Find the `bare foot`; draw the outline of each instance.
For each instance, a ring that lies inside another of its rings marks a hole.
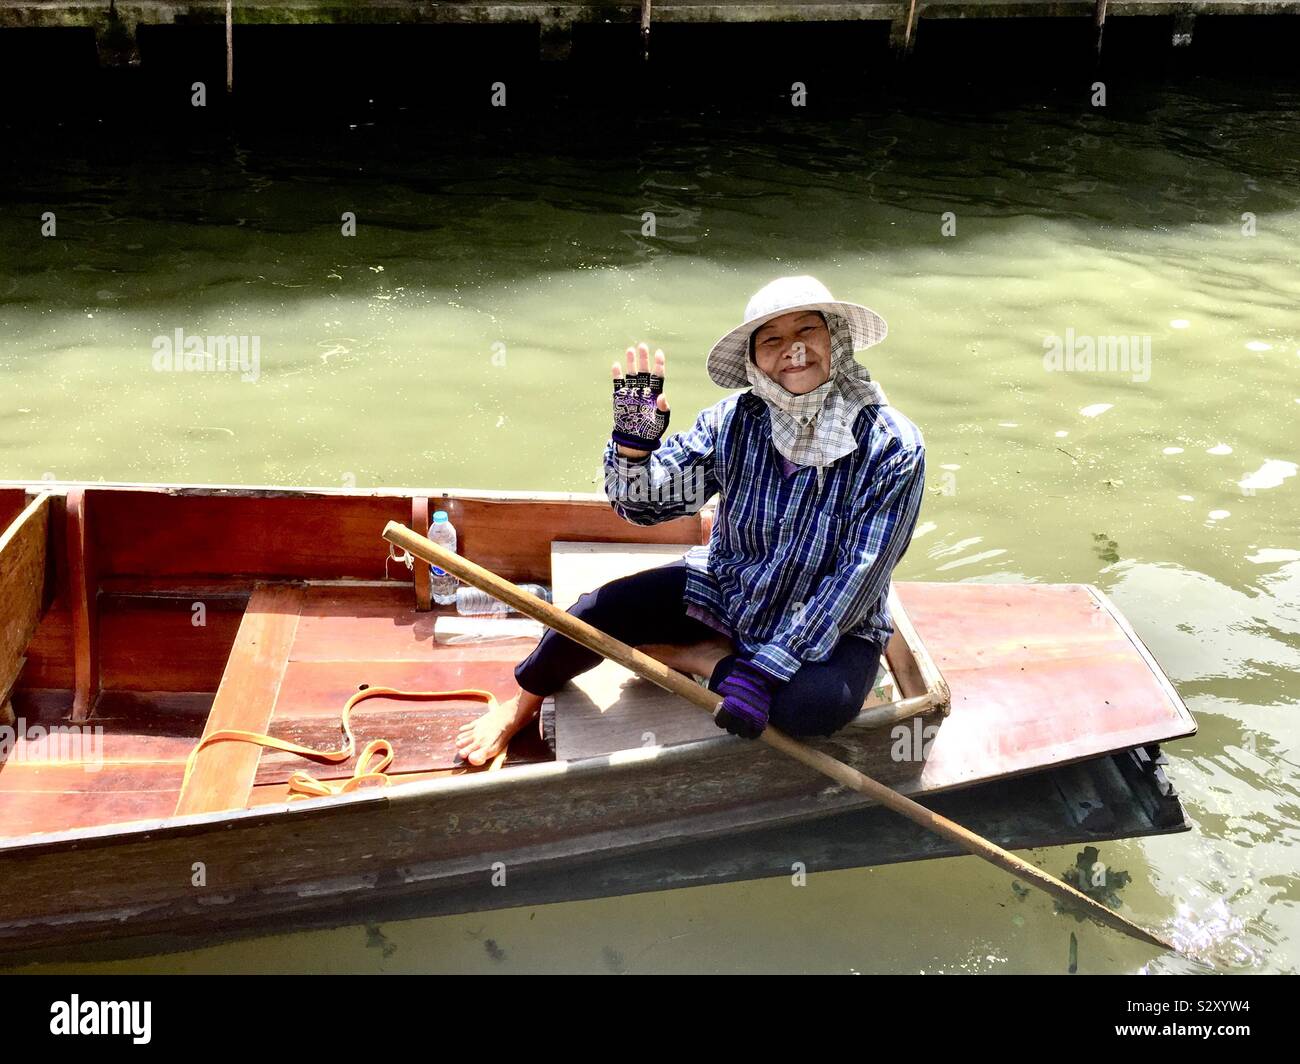
[[[470,764],[477,766],[483,765],[505,749],[512,737],[535,717],[542,703],[541,697],[521,690],[519,695],[499,704],[459,729],[456,740],[457,755]]]

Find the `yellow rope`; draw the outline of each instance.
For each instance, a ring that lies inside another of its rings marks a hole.
[[[350,719],[352,708],[365,699],[378,696],[410,700],[433,701],[464,699],[482,699],[491,710],[496,708],[497,700],[491,692],[475,689],[444,691],[405,691],[383,687],[367,687],[350,696],[342,711],[342,729],[346,737],[346,745],[338,750],[318,750],[265,734],[235,729],[220,730],[202,738],[189,755],[182,783],[182,794],[189,781],[199,753],[208,746],[222,741],[240,741],[332,763],[342,763],[354,755],[356,747]],[[290,800],[347,793],[373,781],[386,787],[392,782],[386,771],[394,759],[393,745],[386,739],[374,739],[363,748],[351,778],[338,782],[320,781],[302,769],[293,772],[288,781]],[[489,771],[499,769],[507,753],[503,749],[488,767]]]

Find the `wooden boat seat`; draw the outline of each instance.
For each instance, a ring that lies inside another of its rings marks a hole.
[[[420,691],[480,689],[505,699],[514,693],[513,668],[535,645],[536,639],[514,639],[477,645],[446,645],[433,640],[437,618],[455,608],[416,609],[408,584],[306,584],[259,585],[249,600],[203,734],[230,728],[261,732],[314,748],[337,748],[343,739],[339,724],[342,705],[361,685]],[[460,726],[483,712],[480,700],[412,701],[376,697],[360,704],[351,717],[358,750],[375,737],[392,741],[396,758],[388,773],[395,783],[471,770],[455,761],[454,738]],[[350,778],[356,759],[330,765],[244,743],[221,742],[202,750],[176,808],[177,814],[220,811],[285,800],[289,775],[299,768],[324,781]],[[507,764],[550,760],[553,753],[535,730],[527,729],[512,742]]]
[[[292,586],[258,586],[251,595],[202,736],[222,730],[239,729],[260,734],[268,729],[296,633],[304,596],[303,588]],[[176,815],[244,808],[251,793],[262,751],[257,745],[222,741],[201,751],[195,761],[194,769],[177,802]]]
[[[1196,724],[1152,656],[1104,594],[1089,585],[894,583],[896,636],[887,650],[900,694],[909,699],[922,690],[951,685],[950,712],[908,720],[926,746],[923,761],[914,776],[892,780],[903,793],[930,793],[1014,776],[1192,734]],[[675,743],[718,735],[710,717],[607,661],[556,693],[554,700],[557,758],[587,757],[645,745]],[[551,549],[556,604],[569,605],[582,593],[610,579],[682,556],[688,546],[555,542]],[[859,719],[859,726],[871,725],[869,709]],[[893,771],[886,750],[881,772]],[[915,656],[900,652],[914,642]]]
[[[578,759],[646,745],[667,745],[718,737],[720,733],[710,717],[683,700],[643,680],[616,663],[605,661],[555,694],[551,700],[556,722],[556,752],[559,759]],[[554,604],[567,609],[584,593],[611,580],[678,560],[691,545],[569,542],[552,542],[552,579]],[[901,694],[889,664],[884,661],[864,703],[864,710],[890,703]],[[906,694],[920,694],[925,684],[913,665],[905,679],[914,684]]]

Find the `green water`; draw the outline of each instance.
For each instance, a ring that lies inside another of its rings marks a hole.
[[[169,144],[138,135],[127,147],[94,133],[0,162],[0,476],[171,482],[598,490],[599,454],[608,430],[607,363],[642,337],[667,350],[675,429],[720,395],[702,369],[708,345],[738,321],[748,294],[776,275],[807,272],[887,318],[891,337],[862,360],[928,439],[930,489],[902,579],[1088,582],[1110,592],[1181,691],[1200,724],[1197,737],[1164,745],[1194,832],[1100,846],[1103,861],[1132,875],[1122,911],[1171,935],[1223,970],[1294,972],[1300,959],[1297,726],[1300,697],[1300,454],[1300,90],[1196,82],[1145,91],[1104,112],[1043,102],[966,112],[919,107],[826,117],[695,119],[598,129],[557,112],[507,136],[485,125],[440,141],[398,113],[310,134],[244,132]],[[783,879],[262,939],[188,954],[104,965],[103,970],[1064,972],[1074,930],[1081,973],[1185,969],[1118,935],[1056,915],[1043,895],[1019,900],[1003,872],[969,858],[815,875],[801,888]],[[155,372],[151,340],[176,331],[258,336],[259,375]],[[1045,371],[1044,337],[1149,336],[1150,372]],[[1059,876],[1080,846],[1030,855]],[[39,216],[55,211],[59,237],[39,239]],[[340,236],[342,212],[357,212],[357,236]],[[656,236],[642,236],[642,212],[656,213]],[[956,235],[941,234],[943,212],[955,212]]]

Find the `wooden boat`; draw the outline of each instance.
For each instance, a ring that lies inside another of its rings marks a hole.
[[[644,529],[620,520],[602,496],[469,491],[343,490],[0,482],[0,710],[6,717],[0,756],[0,957],[8,959],[173,948],[262,931],[514,905],[787,873],[792,851],[812,870],[950,855],[946,844],[768,748],[720,733],[706,716],[643,683],[598,669],[548,702],[540,727],[517,736],[503,764],[476,770],[453,761],[456,728],[483,710],[474,698],[364,701],[352,717],[359,745],[382,736],[395,748],[389,786],[289,801],[289,777],[301,767],[335,785],[353,775],[357,759],[326,766],[248,743],[216,743],[185,763],[203,735],[232,726],[326,749],[338,745],[341,706],[363,685],[427,692],[481,688],[504,698],[536,635],[445,642],[455,609],[431,604],[427,566],[395,564],[380,534],[389,520],[426,532],[432,510],[448,510],[466,556],[512,580],[561,585],[593,587],[621,566],[645,565],[708,540],[712,511]],[[1150,654],[1106,596],[1086,585],[895,584],[897,634],[885,654],[895,691],[869,700],[856,724],[814,745],[1012,848],[1187,830],[1182,808],[1161,769],[1158,742],[1194,733],[1192,717]]]

